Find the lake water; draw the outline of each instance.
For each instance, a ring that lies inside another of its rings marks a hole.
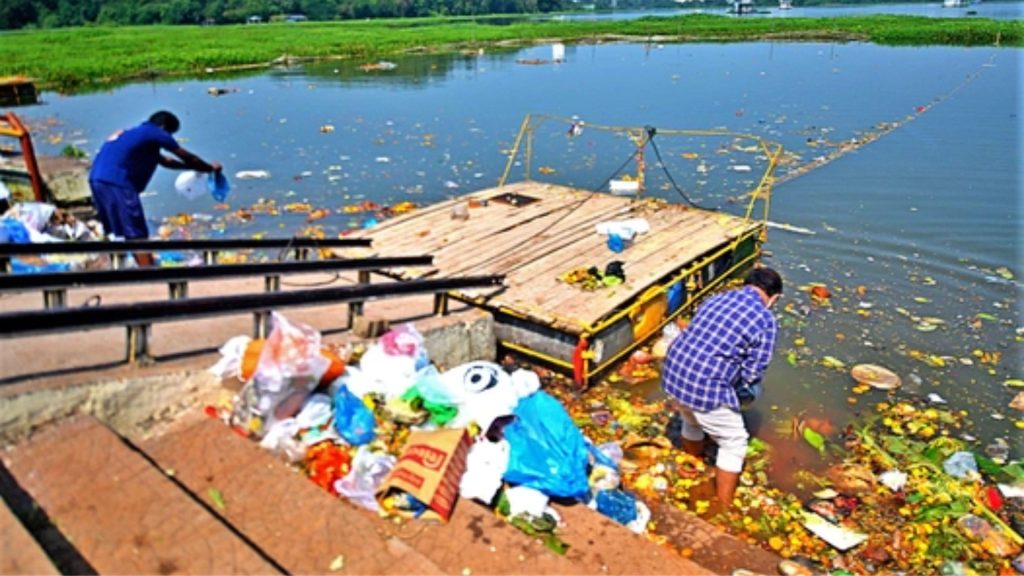
[[[1002,386],[1005,380],[1023,377],[1021,299],[1022,181],[1021,50],[1000,48],[893,48],[867,44],[769,43],[569,46],[563,65],[523,65],[515,60],[551,59],[548,45],[499,53],[401,58],[391,72],[362,72],[357,61],[273,70],[249,77],[131,85],[81,97],[44,94],[45,105],[18,110],[37,130],[37,147],[52,154],[71,141],[93,154],[107,134],[165,108],[180,114],[182,145],[224,165],[229,176],[241,170],[268,170],[268,180],[234,180],[230,210],[251,206],[263,197],[284,204],[304,201],[336,212],[314,223],[330,235],[363,223],[365,216],[342,213],[341,207],[363,201],[428,203],[495,184],[523,117],[532,111],[572,117],[594,124],[672,128],[723,128],[779,140],[800,164],[833,151],[828,145],[870,133],[886,122],[900,127],[870,144],[774,189],[771,220],[808,229],[814,236],[773,229],[766,247],[786,282],[784,327],[760,410],[767,428],[802,412],[840,423],[886,397],[872,391],[850,404],[852,381],[846,372],[821,365],[827,355],[851,366],[865,361],[885,365],[902,375],[907,392],[937,395],[970,413],[980,438],[1006,437],[1021,457],[1020,414],[1007,407],[1016,390]],[[630,154],[628,141],[589,128],[571,140],[560,125],[539,130],[534,165],[556,170],[547,179],[589,187],[601,185]],[[742,190],[751,176],[727,170],[729,164],[757,162],[753,154],[715,152],[722,146],[658,136],[655,140],[674,176],[699,203],[739,210],[725,201]],[[186,203],[173,192],[173,173],[161,171],[144,200],[154,231],[163,219],[181,212],[199,215],[201,234],[243,237],[258,233],[289,236],[307,228],[306,214],[258,215],[247,221],[229,218],[207,198]],[[824,282],[833,294],[831,308],[812,305],[799,285]],[[660,170],[650,169],[650,193],[679,202]],[[206,94],[211,85],[238,89],[218,98]],[[918,329],[925,316],[941,319],[929,333]]]
[[[757,7],[759,13],[740,16],[745,17],[777,17],[781,18],[808,17],[862,16],[876,14],[892,14],[922,16],[936,18],[953,18],[964,17],[1014,20],[1024,17],[1024,2],[980,2],[960,7],[944,7],[941,2],[931,3],[848,5],[818,6],[794,6],[787,11],[772,7]],[[576,20],[634,19],[651,16],[672,16],[699,13],[723,15],[728,13],[726,8],[687,8],[602,12],[560,15],[552,17],[553,19]]]

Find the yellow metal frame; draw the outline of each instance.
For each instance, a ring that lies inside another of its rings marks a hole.
[[[578,340],[584,344],[625,317],[631,316],[653,299],[664,296],[672,286],[679,282],[687,282],[686,300],[678,309],[669,313],[655,329],[614,354],[595,364],[593,351],[587,350],[583,353],[582,372],[574,375],[580,385],[587,385],[591,376],[603,371],[629,354],[680,315],[691,313],[696,304],[714,290],[718,289],[739,271],[752,265],[761,254],[761,246],[767,238],[767,225],[774,174],[783,151],[781,144],[748,134],[714,130],[666,130],[658,128],[656,135],[727,137],[750,140],[758,144],[768,159],[768,164],[758,183],[749,194],[749,201],[742,220],[742,229],[746,230],[725,246],[682,269],[666,282],[650,287],[632,303],[597,323],[583,328]],[[533,135],[547,120],[573,124],[573,119],[548,115],[528,114],[522,123],[499,183],[500,187],[506,185],[514,163],[524,145],[526,149],[523,162],[526,180],[530,179]],[[755,245],[750,254],[718,274],[704,286],[697,286],[696,281],[707,267],[724,255],[735,252],[740,244],[753,239]],[[570,370],[575,370],[574,362],[569,362],[509,341],[500,341],[501,346],[552,365]],[[636,144],[640,155],[648,142],[645,129],[632,127],[620,127],[586,123],[586,129],[627,133]],[[528,316],[505,307],[499,307],[501,313],[530,321]],[[759,226],[747,230],[755,219],[755,210],[759,201],[762,207]],[[478,298],[466,299],[453,294],[456,299],[486,307],[486,302]],[[643,182],[643,173],[636,176]]]

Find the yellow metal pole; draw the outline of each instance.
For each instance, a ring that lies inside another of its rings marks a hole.
[[[504,186],[507,182],[511,169],[514,164],[521,142],[530,121],[530,114],[527,114],[522,123],[507,161],[505,169],[499,181],[499,186]]]

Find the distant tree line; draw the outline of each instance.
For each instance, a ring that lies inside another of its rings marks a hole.
[[[310,20],[319,21],[356,18],[413,17],[436,15],[462,16],[468,15],[531,13],[561,11],[563,0],[0,0],[0,29],[17,29],[27,27],[53,28],[94,24],[112,24],[135,25],[162,24],[243,23],[254,15],[264,21],[299,13]]]
[[[242,23],[254,16],[265,22],[283,18],[288,15],[301,15],[309,20],[318,21],[349,19],[443,16],[472,16],[488,14],[508,14],[541,13],[587,9],[607,10],[612,9],[626,10],[681,7],[731,6],[732,0],[696,0],[683,4],[670,0],[0,0],[0,30],[30,27],[49,28],[102,24],[138,25],[157,24],[221,24]],[[800,6],[835,4],[852,4],[893,1],[900,2],[927,2],[936,0],[796,0],[794,4]],[[754,0],[755,5],[775,5],[779,0]]]

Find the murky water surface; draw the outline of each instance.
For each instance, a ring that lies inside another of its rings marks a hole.
[[[886,397],[879,391],[856,397],[847,371],[822,365],[826,356],[850,366],[865,361],[889,366],[903,376],[905,392],[934,394],[971,414],[979,438],[1007,437],[1017,458],[1023,455],[1019,414],[1006,406],[1019,390],[1004,386],[1005,380],[1023,377],[1021,321],[1022,237],[1021,50],[993,48],[894,48],[863,44],[751,43],[665,45],[624,44],[568,47],[565,64],[525,65],[516,61],[551,59],[548,45],[505,53],[401,58],[392,71],[363,72],[356,61],[277,70],[243,78],[129,85],[103,93],[67,97],[45,93],[46,104],[18,111],[37,126],[52,117],[59,121],[36,136],[39,149],[52,154],[71,141],[93,154],[107,134],[165,108],[180,114],[182,144],[207,158],[223,162],[229,175],[244,170],[267,170],[269,179],[234,180],[229,212],[215,207],[211,198],[188,202],[174,194],[172,172],[158,173],[144,202],[154,230],[168,217],[181,213],[196,215],[200,234],[212,236],[290,235],[318,225],[328,236],[364,223],[365,215],[345,213],[341,208],[364,201],[428,203],[495,184],[525,113],[543,112],[606,125],[729,129],[780,141],[792,155],[778,175],[835,152],[835,144],[893,129],[872,143],[774,188],[771,220],[807,229],[811,234],[772,229],[766,249],[787,283],[781,340],[759,411],[765,430],[802,414],[840,424]],[[697,203],[739,211],[730,201],[751,184],[752,176],[728,167],[758,163],[755,153],[728,149],[732,141],[673,138],[666,134],[655,138],[670,174]],[[537,131],[534,176],[591,188],[605,183],[632,153],[627,139],[593,129],[568,139],[562,125],[550,124]],[[306,213],[258,214],[246,221],[224,217],[261,199],[331,209],[330,216],[310,223]],[[677,202],[681,200],[655,162],[649,170],[650,193]],[[832,293],[831,306],[815,305],[798,287],[813,282],[825,283]],[[217,98],[206,93],[212,85],[238,90]]]

